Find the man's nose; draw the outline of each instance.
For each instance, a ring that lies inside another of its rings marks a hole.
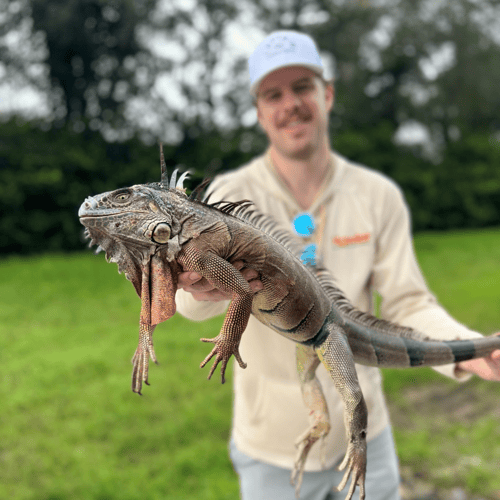
[[[284,92],[283,100],[283,104],[286,109],[292,109],[300,105],[301,100],[297,94],[289,90],[288,90]]]

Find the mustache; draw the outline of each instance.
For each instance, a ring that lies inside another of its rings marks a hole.
[[[301,121],[305,121],[311,119],[312,115],[308,110],[304,110],[297,108],[289,112],[277,123],[280,128],[286,126],[290,123],[297,120]]]

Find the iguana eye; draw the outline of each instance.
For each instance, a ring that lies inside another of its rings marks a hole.
[[[115,194],[114,197],[114,201],[123,202],[128,200],[131,194],[130,191],[126,190],[128,191],[121,191]]]
[[[170,235],[171,230],[169,225],[165,223],[159,223],[154,229],[151,237],[154,242],[159,244],[163,244],[168,242]]]

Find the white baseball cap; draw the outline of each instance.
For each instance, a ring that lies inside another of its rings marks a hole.
[[[274,71],[281,68],[291,66],[302,66],[311,70],[320,76],[323,76],[323,66],[315,43],[312,38],[305,34],[294,31],[287,30],[273,32],[264,39],[254,51],[249,58],[250,90],[251,95],[255,98],[260,84],[265,77]]]

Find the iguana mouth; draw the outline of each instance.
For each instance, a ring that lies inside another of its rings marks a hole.
[[[117,215],[121,213],[124,213],[123,210],[114,208],[102,208],[94,197],[88,196],[84,201],[80,207],[78,213],[80,219],[90,218],[103,217],[111,215]]]
[[[78,216],[81,217],[89,217],[94,216],[97,214],[91,212],[91,211],[98,210],[98,204],[96,200],[92,196],[88,196],[81,205],[78,212]]]
[[[78,210],[78,214],[81,223],[85,226],[92,226],[101,224],[96,220],[101,218],[104,219],[108,217],[113,216],[118,219],[121,217],[126,218],[133,214],[141,214],[144,212],[140,210],[134,210],[119,207],[107,208],[100,206],[94,197],[87,197]]]

